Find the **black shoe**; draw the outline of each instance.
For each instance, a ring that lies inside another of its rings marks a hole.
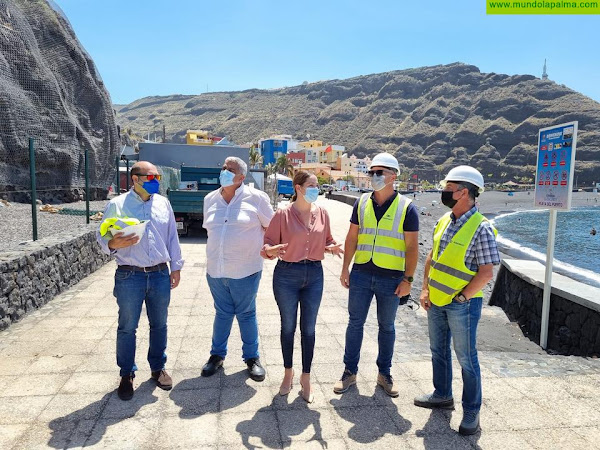
[[[117,391],[118,396],[121,400],[126,401],[130,400],[134,396],[133,381],[133,376],[121,376],[121,381]]]
[[[266,370],[262,367],[258,358],[252,358],[245,361],[248,367],[248,372],[251,379],[258,382],[265,380]]]
[[[220,356],[216,355],[211,355],[207,363],[203,367],[201,374],[202,376],[207,377],[214,375],[219,368],[222,367],[224,359]]]

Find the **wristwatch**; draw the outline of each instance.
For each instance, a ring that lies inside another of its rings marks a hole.
[[[405,282],[411,283],[415,280],[414,279],[412,276],[404,276],[403,280],[401,281],[407,281]]]
[[[462,292],[458,294],[454,297],[454,300],[460,303],[464,303],[468,301],[468,300],[465,295]]]

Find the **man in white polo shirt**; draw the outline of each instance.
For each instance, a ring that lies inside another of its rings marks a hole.
[[[227,353],[227,344],[234,316],[239,324],[242,341],[243,358],[247,365],[250,378],[256,381],[264,381],[265,371],[259,362],[258,341],[258,326],[256,318],[256,296],[262,272],[263,259],[260,255],[264,232],[274,214],[267,194],[243,184],[247,171],[247,164],[238,157],[229,157],[225,160],[220,177],[221,188],[207,195],[204,201],[204,227],[207,231],[207,281],[213,297],[216,312],[213,328],[211,355],[208,361],[203,367],[202,376],[211,376],[220,368]]]

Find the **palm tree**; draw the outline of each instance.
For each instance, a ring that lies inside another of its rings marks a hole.
[[[285,174],[291,176],[293,176],[294,169],[293,165],[290,164],[286,156],[284,155],[280,155],[282,156],[278,157],[275,163],[275,169],[278,173]]]
[[[252,168],[259,168],[263,161],[263,158],[258,151],[256,147],[255,148],[254,146],[250,148],[249,155],[249,161]]]

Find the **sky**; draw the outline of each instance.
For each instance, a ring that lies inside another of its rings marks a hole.
[[[338,0],[267,1],[263,0],[194,1],[189,0],[55,0],[65,13],[84,47],[94,60],[115,104],[125,104],[147,96],[277,88],[328,79],[339,79],[387,71],[458,62],[475,65],[483,72],[541,75],[545,57],[550,79],[600,101],[599,16],[540,15],[536,16],[488,16],[485,12],[485,0],[372,0],[368,1]]]

